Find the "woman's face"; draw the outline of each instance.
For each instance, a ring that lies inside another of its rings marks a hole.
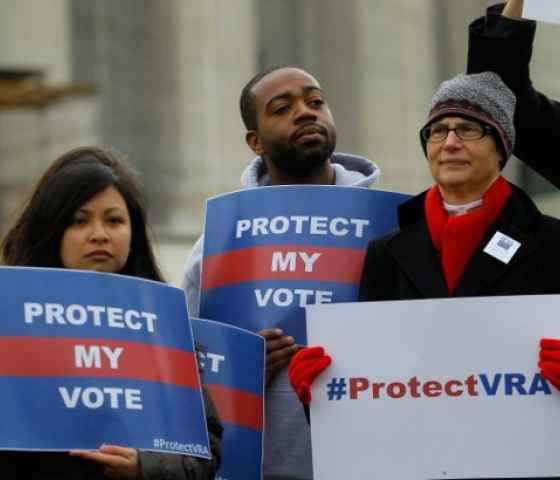
[[[450,131],[443,141],[432,143],[427,143],[427,156],[432,176],[442,192],[444,199],[446,199],[446,193],[461,192],[469,194],[475,200],[482,197],[485,191],[500,174],[500,163],[502,159],[494,139],[491,135],[486,134],[476,140],[462,140],[457,136],[455,131]],[[434,124],[454,128],[461,124],[481,125],[473,121],[467,121],[463,118],[450,116],[442,119]]]
[[[129,255],[132,236],[130,217],[126,203],[119,191],[115,187],[111,186],[96,195],[83,205],[75,212],[72,223],[65,230],[61,241],[60,254],[63,266],[67,268],[98,271],[102,272],[117,273],[121,271],[125,264]]]

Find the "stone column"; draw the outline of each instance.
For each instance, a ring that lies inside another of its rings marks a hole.
[[[204,201],[209,195],[238,188],[240,171],[252,156],[243,141],[244,134],[237,106],[238,97],[243,84],[254,74],[256,61],[254,0],[227,1],[223,0],[169,0],[158,2],[151,0],[96,0],[73,0],[75,78],[95,84],[101,90],[100,126],[102,141],[129,155],[131,161],[142,174],[144,186],[149,195],[151,220],[159,231],[179,236],[201,230]]]
[[[237,0],[233,2],[221,0],[189,1],[176,1],[175,12],[176,45],[174,57],[177,68],[177,90],[176,106],[177,134],[179,139],[177,161],[184,175],[178,187],[172,224],[174,229],[183,229],[190,224],[200,231],[204,201],[209,195],[239,189],[239,175],[254,155],[244,142],[245,131],[239,112],[238,101],[242,88],[257,71],[257,52],[255,0]]]

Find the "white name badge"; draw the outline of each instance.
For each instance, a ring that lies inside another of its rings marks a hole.
[[[508,264],[521,245],[521,243],[502,233],[497,231],[484,249],[484,252],[501,261],[506,264]]]

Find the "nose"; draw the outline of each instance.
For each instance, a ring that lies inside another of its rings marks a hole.
[[[313,121],[317,119],[317,112],[309,105],[304,101],[302,100],[296,103],[295,120],[296,124],[307,121]]]
[[[99,221],[94,221],[96,222],[92,222],[92,228],[90,234],[90,241],[97,243],[103,243],[108,241],[109,237],[107,229],[103,222]]]
[[[452,130],[448,132],[447,136],[444,141],[443,148],[443,149],[450,150],[455,150],[460,148],[463,146],[462,142],[457,135],[455,131]]]

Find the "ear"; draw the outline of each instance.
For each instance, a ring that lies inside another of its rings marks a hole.
[[[256,155],[261,156],[264,152],[262,148],[259,136],[255,130],[249,130],[246,134],[245,139],[247,144],[250,148]]]

